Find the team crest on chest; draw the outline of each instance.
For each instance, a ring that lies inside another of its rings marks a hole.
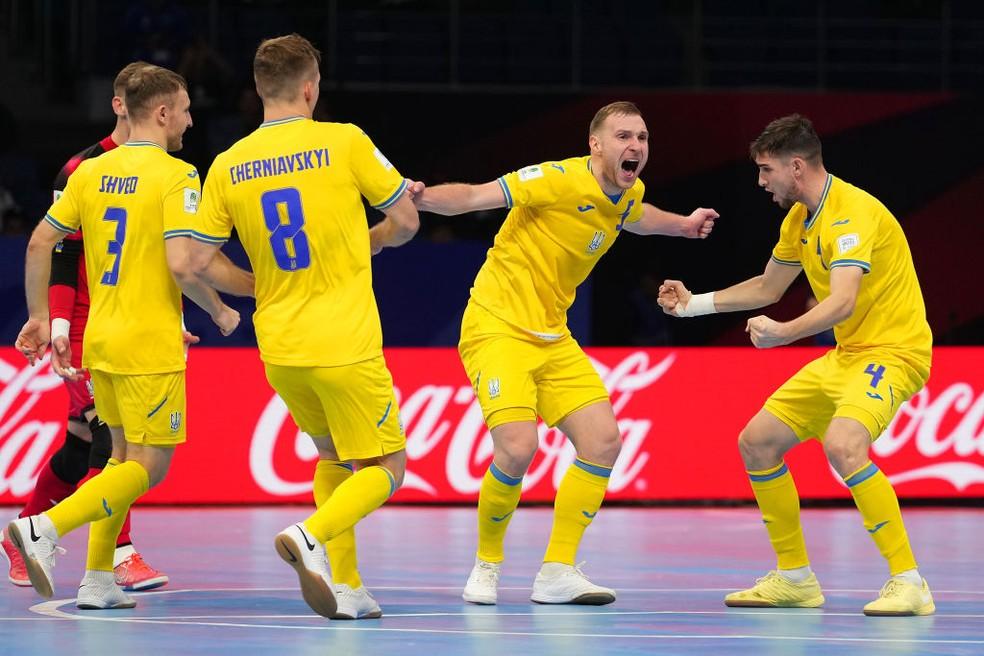
[[[602,246],[606,237],[606,233],[602,231],[595,232],[591,241],[586,248],[587,253],[591,254],[597,252]]]

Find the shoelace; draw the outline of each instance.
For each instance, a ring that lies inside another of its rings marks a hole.
[[[490,583],[493,585],[497,585],[500,575],[500,570],[492,564],[482,562],[479,567],[478,579],[484,583]]]

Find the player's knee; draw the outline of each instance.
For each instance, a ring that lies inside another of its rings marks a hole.
[[[830,464],[842,477],[846,477],[853,473],[866,464],[869,458],[867,445],[859,444],[855,441],[827,437],[824,441],[823,446],[825,454]]]
[[[502,441],[497,445],[495,459],[497,465],[511,476],[522,476],[528,469],[539,447],[538,440],[515,438]]]
[[[88,463],[89,459],[90,444],[79,436],[70,431],[66,431],[65,440],[62,446],[52,456],[50,462],[51,469],[58,478],[68,484],[76,484],[84,478],[88,471],[89,467]]]
[[[113,447],[111,430],[108,425],[95,416],[90,420],[89,424],[92,440],[88,458],[88,467],[95,469],[103,469],[111,456]]]
[[[773,441],[767,436],[756,430],[752,425],[748,425],[739,433],[738,446],[741,457],[747,468],[752,469],[758,469],[770,466],[776,462],[782,457]]]
[[[582,444],[579,456],[591,462],[608,467],[614,466],[622,447],[621,435],[616,425],[601,432],[587,445]]]

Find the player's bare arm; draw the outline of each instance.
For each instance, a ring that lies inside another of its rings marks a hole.
[[[638,221],[624,223],[624,229],[635,234],[644,235],[662,235],[704,239],[709,236],[719,215],[715,210],[707,208],[697,208],[690,214],[685,216],[660,209],[648,203],[644,203],[642,218]]]
[[[175,237],[165,241],[168,266],[183,293],[208,313],[224,335],[229,335],[238,326],[240,317],[238,312],[224,304],[216,291],[197,275],[192,264],[191,249],[191,239],[187,237]]]
[[[252,272],[237,266],[223,253],[216,247],[213,256],[203,270],[195,269],[196,273],[209,285],[220,292],[242,297],[255,297],[255,278]],[[200,243],[193,240],[194,244]]]
[[[477,211],[501,208],[506,207],[506,200],[500,184],[496,181],[477,185],[456,183],[439,185],[434,187],[428,187],[415,194],[413,202],[419,210],[448,216]]]
[[[827,330],[849,318],[853,312],[864,272],[860,267],[850,266],[842,266],[831,269],[831,291],[830,295],[804,314],[788,322],[777,322],[765,316],[759,316],[749,319],[746,328],[754,345],[759,348],[769,348],[791,343]]]
[[[680,317],[717,312],[727,312],[754,309],[770,305],[778,301],[802,270],[800,266],[781,264],[770,259],[763,274],[749,279],[720,291],[695,296],[679,280],[666,280],[660,288],[659,304],[667,314]],[[701,308],[691,307],[691,302],[694,298],[696,304],[706,306]]]
[[[370,229],[370,242],[372,254],[377,254],[384,248],[401,246],[411,240],[418,230],[420,223],[417,209],[409,195],[405,195],[384,211],[386,217]]]
[[[45,221],[41,221],[35,229],[27,247],[25,271],[25,289],[29,315],[16,340],[16,348],[27,357],[32,366],[43,356],[50,341],[49,310],[48,305],[48,289],[51,267],[51,254],[53,246],[65,235]]]

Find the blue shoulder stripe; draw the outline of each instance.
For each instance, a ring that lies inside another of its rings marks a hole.
[[[66,233],[71,234],[75,232],[75,230],[68,227],[58,221],[52,216],[49,214],[45,214],[44,220],[49,223],[53,227],[58,230]]]
[[[407,180],[404,178],[396,190],[385,200],[381,203],[373,206],[375,209],[384,210],[396,203],[407,188]]]

